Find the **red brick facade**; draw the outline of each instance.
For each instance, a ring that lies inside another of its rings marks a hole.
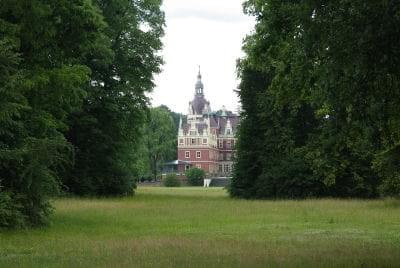
[[[236,142],[235,134],[239,120],[239,117],[231,112],[224,109],[217,112],[211,112],[210,103],[204,98],[203,89],[200,72],[196,85],[195,97],[189,104],[189,111],[186,122],[180,122],[178,137],[178,159],[190,163],[192,166],[202,168],[207,174],[217,176],[229,176],[231,172],[233,163],[232,158],[234,154],[234,149]],[[180,167],[179,172],[184,172],[183,168],[189,168],[189,164],[185,167]]]

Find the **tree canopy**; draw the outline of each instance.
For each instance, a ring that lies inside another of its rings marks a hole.
[[[158,54],[161,47],[160,37],[163,33],[164,15],[160,9],[161,1],[147,0],[142,1],[114,0],[110,1],[70,0],[2,0],[0,8],[0,227],[40,225],[46,222],[51,209],[48,198],[61,190],[77,194],[117,195],[132,193],[135,179],[135,151],[140,138],[140,130],[144,121],[148,101],[145,94],[153,89],[153,74],[158,72],[162,60]]]
[[[381,194],[400,194],[388,190],[387,185],[398,185],[388,189],[399,189],[399,165],[395,164],[399,156],[399,124],[400,114],[399,67],[400,53],[398,40],[400,7],[397,1],[372,2],[343,0],[329,1],[295,1],[251,0],[244,3],[245,12],[256,17],[255,32],[246,38],[244,45],[245,57],[238,62],[238,69],[241,80],[239,95],[242,103],[242,120],[240,128],[237,158],[232,186],[230,190],[231,195],[249,198],[267,198],[325,196],[348,197],[375,197]]]
[[[150,108],[146,121],[143,128],[143,132],[142,145],[138,155],[139,160],[142,164],[141,177],[149,177],[156,180],[163,163],[167,161],[175,160],[177,153],[177,148],[176,143],[177,137],[177,129],[175,126],[174,120],[172,116],[173,113],[165,106],[162,106],[154,108]]]

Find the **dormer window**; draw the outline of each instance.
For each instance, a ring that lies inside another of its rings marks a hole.
[[[218,146],[219,148],[223,148],[223,140],[219,139],[218,142]]]

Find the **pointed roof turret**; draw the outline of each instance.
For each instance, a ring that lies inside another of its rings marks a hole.
[[[201,75],[200,69],[200,65],[199,67],[199,71],[197,77],[197,81],[195,85],[195,91],[196,95],[203,95],[203,92],[204,86],[201,80],[202,76]]]
[[[201,80],[202,77],[200,71],[200,65],[199,68],[199,72],[197,76],[197,81],[195,87],[196,91],[195,92],[194,98],[189,104],[190,113],[188,114],[199,115],[208,114],[211,110],[210,103],[205,99],[203,89],[204,88],[203,84]]]

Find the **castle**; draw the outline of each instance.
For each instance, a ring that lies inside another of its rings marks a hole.
[[[201,78],[200,69],[195,86],[195,92],[194,99],[190,102],[186,122],[180,121],[178,133],[178,162],[184,164],[177,166],[180,174],[191,167],[197,167],[202,169],[210,176],[218,176],[227,177],[231,175],[233,160],[234,150],[237,139],[235,137],[239,120],[239,116],[224,108],[217,112],[212,112],[210,102],[205,99],[204,92],[204,87]]]

